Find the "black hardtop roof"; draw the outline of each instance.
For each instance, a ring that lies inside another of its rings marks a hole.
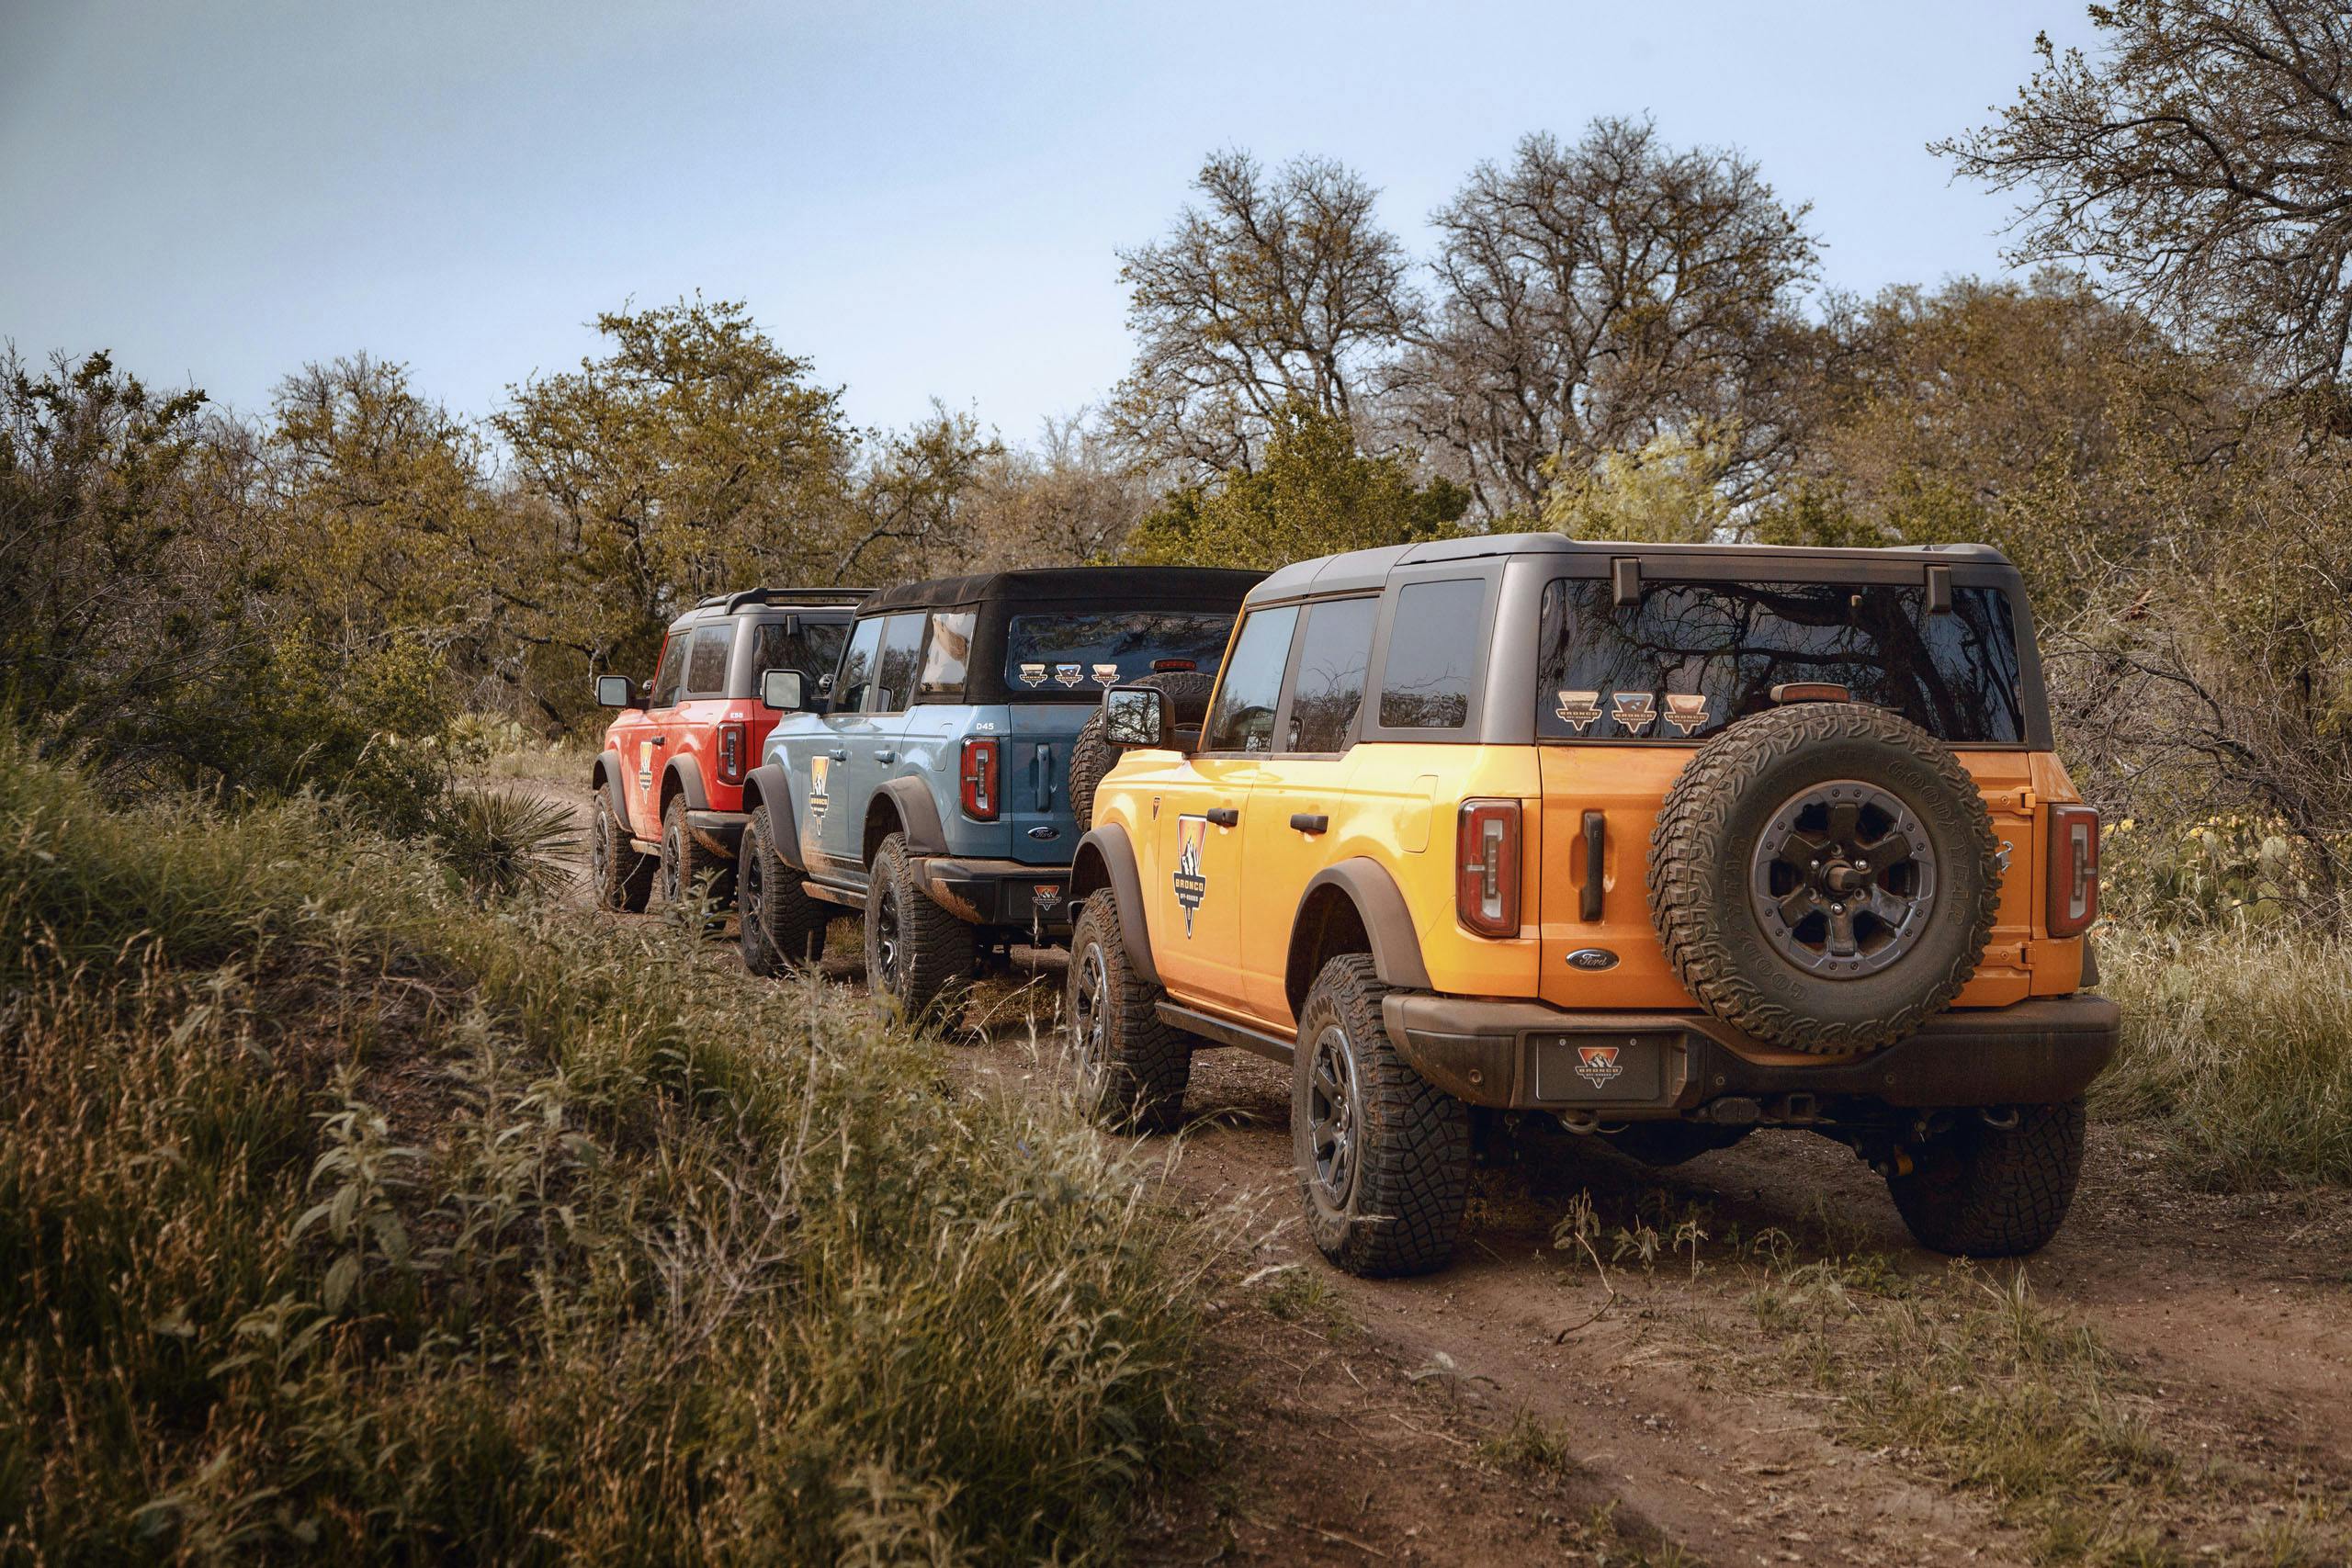
[[[1775,562],[1849,562],[1860,573],[1874,576],[1910,575],[1929,565],[1995,567],[2015,571],[2008,558],[1989,545],[1965,544],[1876,548],[1717,544],[1671,544],[1577,540],[1554,532],[1475,536],[1353,551],[1295,562],[1272,572],[1249,595],[1252,603],[1297,595],[1379,589],[1396,569],[1460,560],[1535,555],[1606,559],[1633,558],[1663,566],[1677,560],[1751,561],[1758,574],[1769,572]]]
[[[766,609],[790,614],[835,610],[846,620],[874,591],[861,587],[788,589],[761,587],[704,597],[672,620],[673,628],[693,621],[721,619],[742,612]]]
[[[969,605],[997,600],[1045,603],[1105,604],[1114,600],[1144,600],[1213,608],[1239,606],[1246,593],[1266,575],[1257,570],[1182,567],[1080,567],[1007,570],[910,583],[885,590],[860,604],[860,614]]]

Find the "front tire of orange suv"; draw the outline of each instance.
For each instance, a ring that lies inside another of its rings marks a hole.
[[[600,787],[596,795],[592,829],[591,860],[593,892],[598,907],[613,912],[640,912],[646,908],[658,867],[654,859],[638,852]]]
[[[1073,928],[1068,983],[1068,1008],[1081,1107],[1095,1120],[1118,1132],[1168,1133],[1181,1127],[1193,1038],[1159,1020],[1156,1006],[1163,992],[1134,973],[1120,934],[1114,893],[1106,889],[1095,892],[1082,903]]]
[[[1381,1000],[1386,990],[1369,954],[1346,954],[1331,959],[1317,976],[1301,1009],[1294,1064],[1293,1142],[1310,1235],[1328,1259],[1349,1273],[1370,1277],[1419,1274],[1444,1267],[1455,1250],[1468,1195],[1472,1160],[1469,1107],[1422,1079],[1394,1049],[1383,1018]]]

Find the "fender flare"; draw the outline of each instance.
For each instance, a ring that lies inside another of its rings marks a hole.
[[[1073,906],[1093,892],[1106,887],[1113,893],[1122,942],[1130,968],[1142,981],[1154,986],[1160,984],[1151,950],[1138,868],[1131,841],[1124,827],[1114,822],[1091,829],[1082,837],[1074,854],[1069,886]]]
[[[934,855],[949,852],[944,831],[935,800],[923,781],[909,776],[888,780],[866,808],[869,827],[876,808],[885,798],[896,807],[910,854]]]
[[[801,853],[799,825],[791,792],[788,771],[779,763],[766,763],[753,770],[745,781],[743,808],[747,815],[763,806],[769,812],[772,848],[779,859],[792,870],[806,874],[808,870]]]
[[[1409,907],[1390,872],[1371,857],[1360,855],[1339,861],[1317,873],[1306,885],[1293,921],[1290,963],[1296,963],[1299,917],[1325,888],[1334,888],[1352,905],[1366,933],[1378,976],[1384,984],[1401,988],[1421,990],[1432,989]]]
[[[610,809],[624,833],[634,834],[636,829],[630,821],[624,781],[626,775],[625,765],[616,749],[608,749],[601,752],[594,767],[592,794],[601,792],[605,795]]]
[[[665,769],[662,796],[665,800],[669,794],[668,780],[677,780],[679,793],[684,794],[688,810],[704,810],[708,808],[698,768],[691,753],[673,756]]]

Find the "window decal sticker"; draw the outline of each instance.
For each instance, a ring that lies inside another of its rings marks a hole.
[[[1057,664],[1055,668],[1055,682],[1067,688],[1074,689],[1080,683],[1082,677],[1082,666],[1077,662]]]
[[[1205,816],[1182,815],[1178,817],[1179,853],[1172,879],[1175,896],[1183,911],[1187,940],[1193,936],[1195,914],[1204,899],[1207,883],[1200,868],[1207,822]]]
[[[1106,688],[1116,683],[1119,678],[1119,670],[1116,662],[1098,662],[1091,665],[1092,678],[1097,683]]]
[[[1647,693],[1632,694],[1621,693],[1614,696],[1615,710],[1613,716],[1619,727],[1632,733],[1638,734],[1645,732],[1655,723],[1657,716],[1655,697]]]
[[[1021,678],[1023,684],[1033,688],[1042,686],[1048,677],[1046,665],[1041,662],[1023,662],[1020,665]]]
[[[1596,691],[1575,691],[1561,689],[1556,694],[1558,704],[1555,711],[1559,718],[1571,726],[1580,734],[1586,732],[1602,716],[1599,701],[1600,694]]]
[[[1707,725],[1710,716],[1708,699],[1704,694],[1668,694],[1665,699],[1667,705],[1667,720],[1686,737]]]

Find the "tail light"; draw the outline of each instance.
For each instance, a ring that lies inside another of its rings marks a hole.
[[[745,776],[745,761],[747,753],[746,727],[741,721],[726,721],[719,725],[718,730],[718,773],[722,783],[740,784]]]
[[[1520,886],[1521,857],[1521,807],[1516,799],[1475,799],[1464,802],[1460,811],[1457,847],[1457,915],[1463,926],[1478,934],[1490,937],[1514,936],[1520,929]]]
[[[2099,898],[2098,857],[2099,821],[2096,810],[2080,805],[2057,805],[2050,807],[2050,874],[2048,929],[2052,937],[2074,937],[2085,931],[2098,918]]]
[[[1190,672],[1197,670],[1197,660],[1184,658],[1161,658],[1151,660],[1150,669],[1153,672]]]
[[[995,820],[1000,810],[1000,741],[991,738],[967,738],[962,742],[959,775],[962,809],[967,817],[979,820]]]

